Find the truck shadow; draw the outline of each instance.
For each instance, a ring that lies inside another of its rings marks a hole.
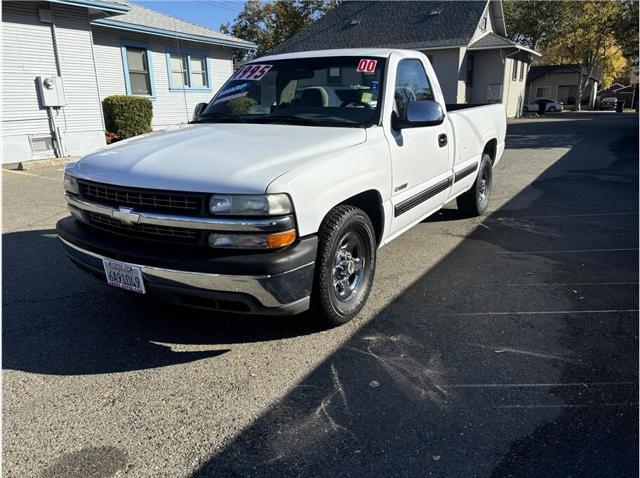
[[[624,138],[613,132],[619,125],[597,125],[605,130],[578,142],[530,186],[538,192],[534,199],[516,197],[491,216],[491,228],[476,228],[467,239],[357,331],[353,337],[235,439],[193,473],[193,477],[248,476],[637,476],[638,430],[637,310],[638,288],[638,221],[637,122],[628,122]],[[529,127],[529,135],[570,135],[573,124]],[[526,218],[535,228],[495,220],[502,215]],[[596,142],[603,140],[607,153],[602,156]],[[599,152],[594,160],[586,159],[593,149]],[[547,228],[555,231],[554,235],[538,234]]]
[[[442,222],[462,220],[469,219],[468,215],[459,210],[455,206],[455,202],[453,202],[448,204],[443,208],[427,218],[422,221],[423,223],[438,222]]]
[[[3,239],[3,360],[4,368],[44,374],[67,375],[109,373],[160,367],[219,356],[229,350],[229,344],[274,340],[312,333],[317,329],[308,317],[271,318],[231,315],[150,302],[111,288],[73,266],[65,255],[54,230],[37,230],[4,234]],[[215,350],[197,351],[181,351],[181,345],[219,345]]]
[[[513,148],[525,149],[544,142],[569,144],[566,154],[526,189],[489,217],[490,228],[476,228],[461,244],[366,323],[330,357],[197,470],[195,476],[636,476],[638,432],[637,387],[638,209],[637,122],[598,121],[577,139],[571,137],[575,122],[509,125]],[[280,320],[207,315],[149,305],[105,289],[69,264],[52,230],[5,234],[3,256],[4,288],[3,359],[5,368],[37,373],[67,375],[115,372],[152,368],[219,356],[235,343],[273,340],[315,332],[305,318]],[[180,352],[181,345],[213,345],[216,350]]]

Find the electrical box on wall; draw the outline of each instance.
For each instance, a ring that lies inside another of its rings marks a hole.
[[[41,106],[46,107],[60,107],[66,105],[66,99],[62,82],[62,78],[58,76],[38,76],[36,79]]]

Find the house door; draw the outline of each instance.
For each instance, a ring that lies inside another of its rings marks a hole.
[[[561,102],[566,105],[568,104],[568,99],[570,95],[570,86],[559,86],[558,89],[557,101]]]

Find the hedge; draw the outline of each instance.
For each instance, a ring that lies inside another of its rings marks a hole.
[[[103,109],[105,121],[105,125],[107,132],[115,135],[118,140],[122,140],[151,131],[151,123],[153,110],[151,101],[146,98],[135,96],[117,95],[107,97],[103,101]]]
[[[247,114],[252,106],[256,106],[257,101],[250,98],[239,98],[228,101],[225,106],[225,113],[232,115]]]

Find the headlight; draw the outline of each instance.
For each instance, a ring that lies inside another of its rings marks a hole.
[[[77,181],[75,178],[65,173],[64,176],[64,180],[63,182],[65,191],[66,191],[74,195],[78,195],[79,193],[79,189]]]
[[[276,249],[290,245],[296,240],[296,231],[293,229],[277,233],[265,234],[210,233],[208,237],[209,246],[213,248],[236,249]]]
[[[222,195],[216,194],[211,196],[209,206],[210,214],[237,215],[263,215],[261,216],[290,214],[292,211],[292,206],[288,195],[284,194],[252,195]]]

